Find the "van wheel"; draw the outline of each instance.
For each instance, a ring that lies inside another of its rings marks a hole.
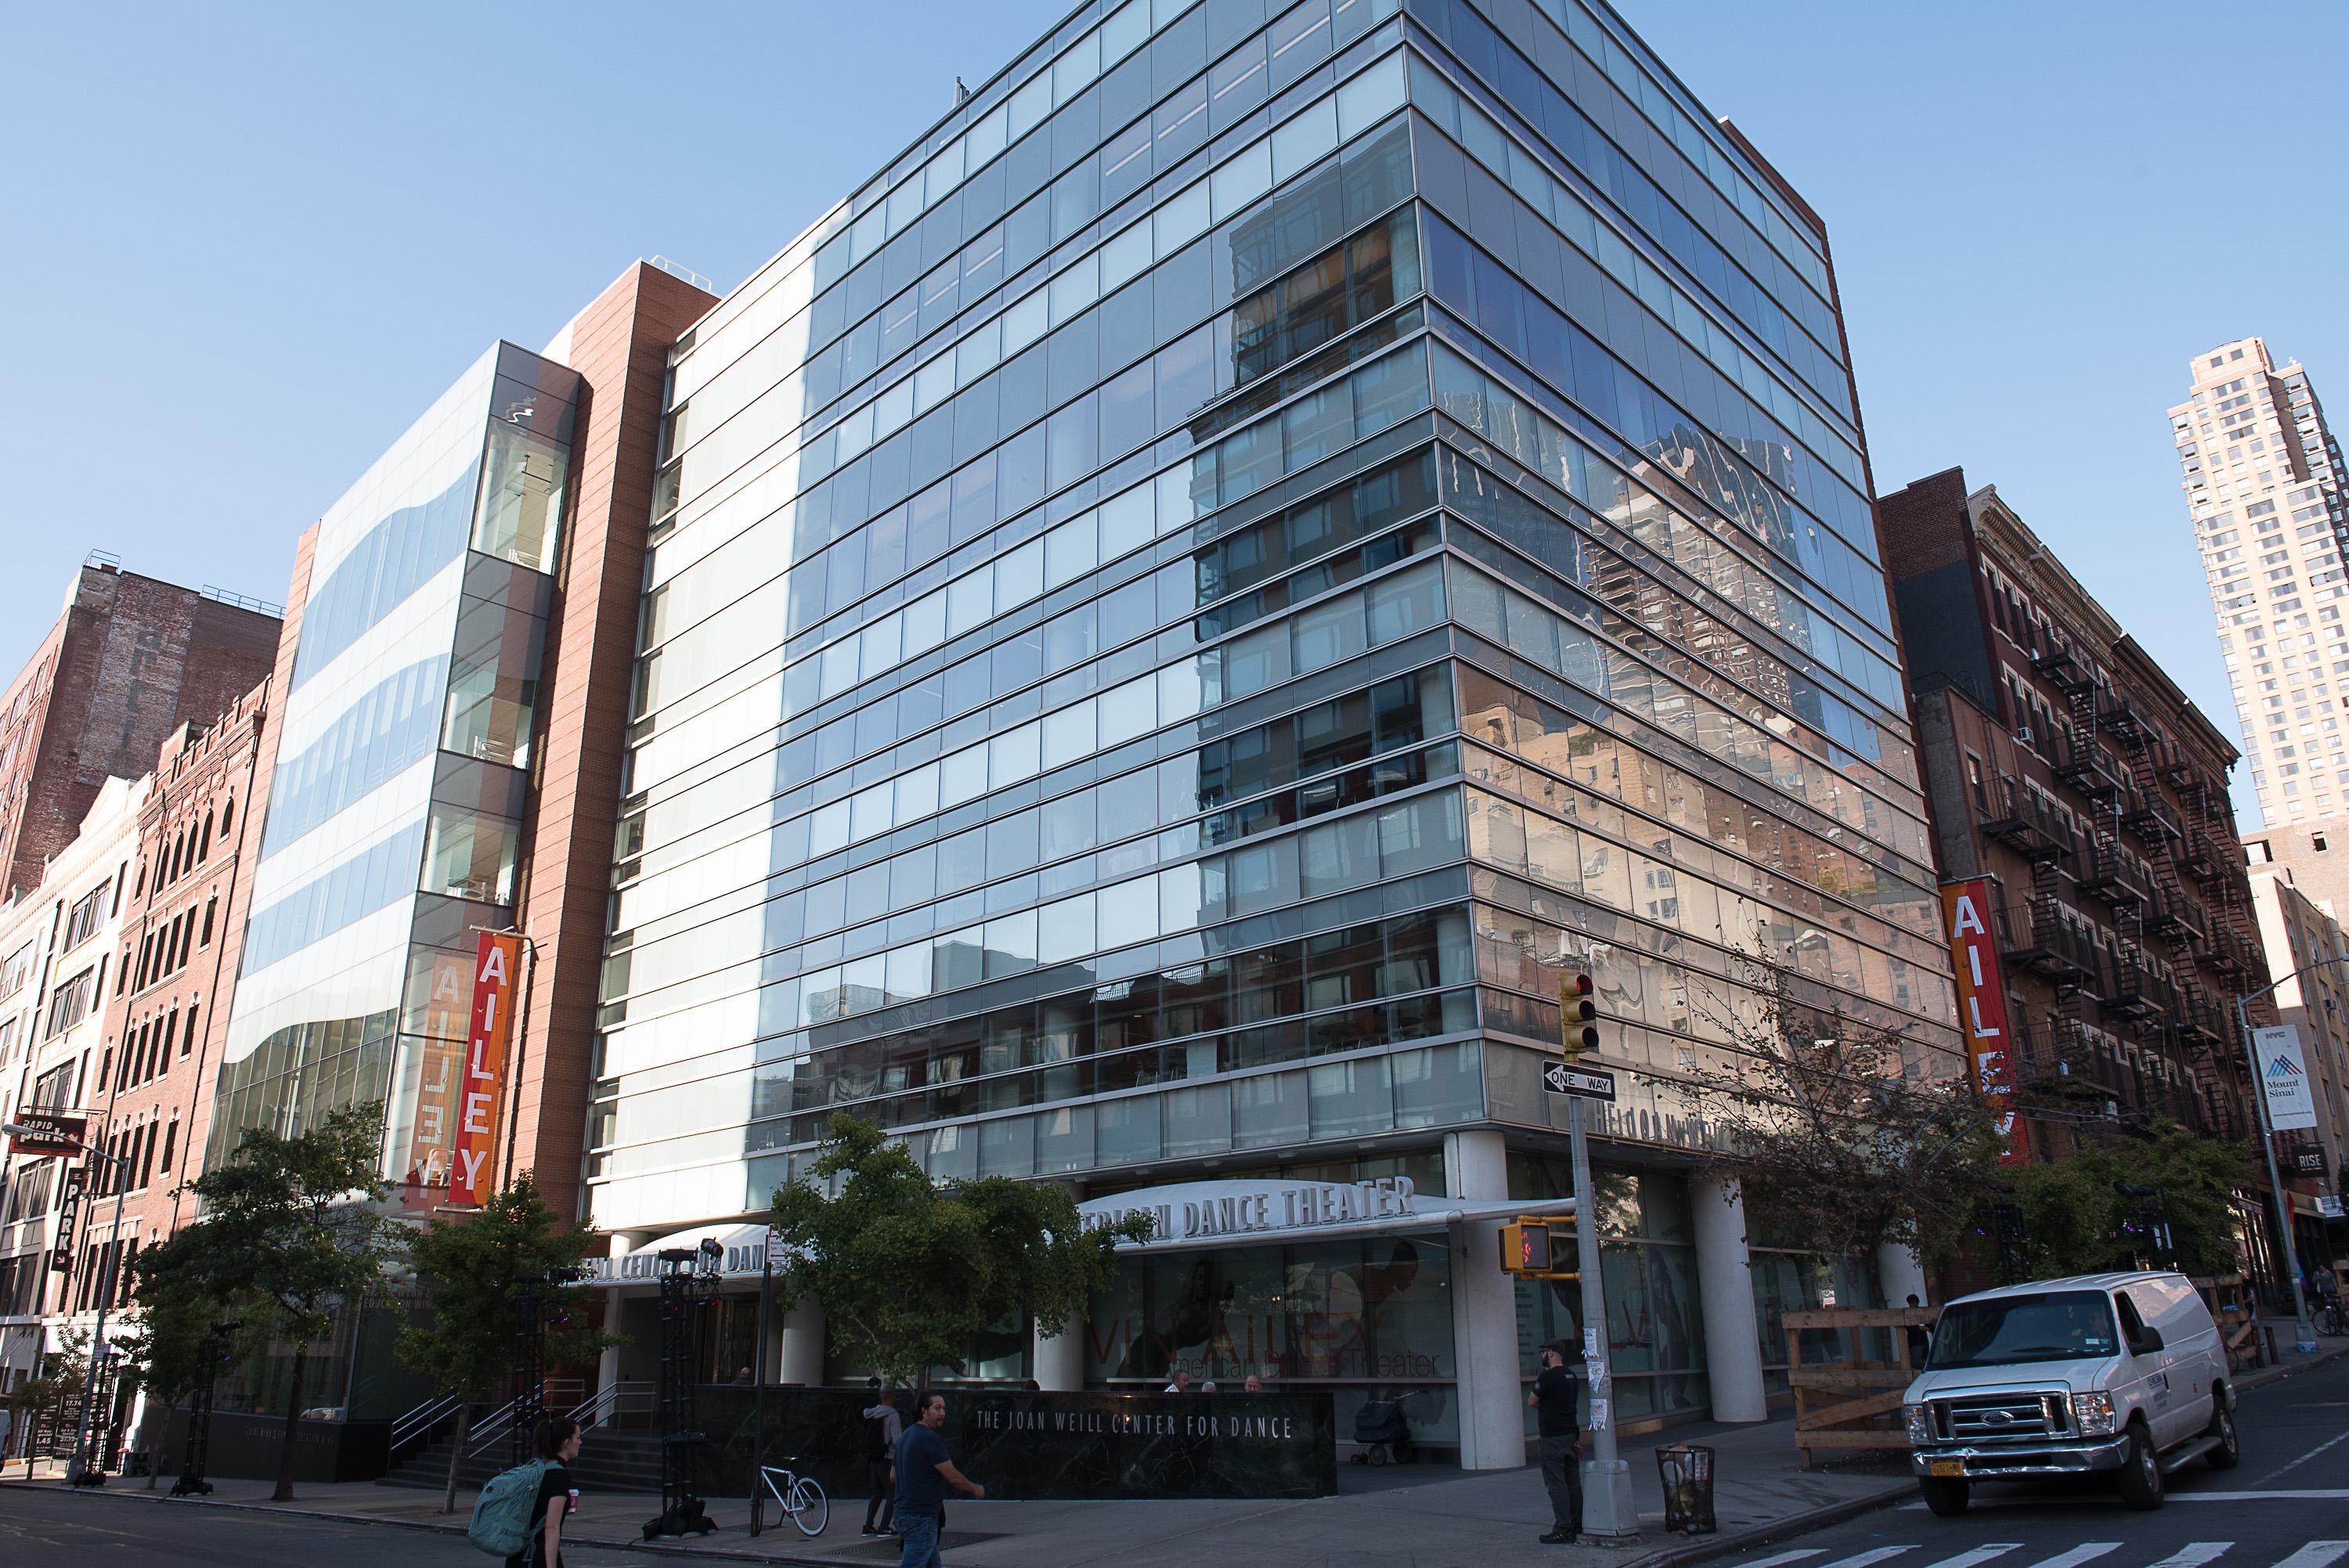
[[[2207,1452],[2206,1459],[2210,1469],[2223,1470],[2235,1469],[2240,1464],[2241,1453],[2234,1416],[2228,1407],[2225,1389],[2214,1389],[2212,1417],[2205,1434],[2218,1439],[2218,1445]]]
[[[1969,1504],[1970,1484],[1965,1479],[1940,1477],[1920,1478],[1920,1490],[1927,1506],[1933,1514],[1942,1517],[1954,1517],[1964,1513]]]
[[[2164,1486],[2158,1456],[2145,1426],[2133,1423],[2128,1429],[2129,1447],[2127,1456],[2117,1475],[2119,1493],[2128,1507],[2137,1511],[2157,1511],[2163,1502]]]

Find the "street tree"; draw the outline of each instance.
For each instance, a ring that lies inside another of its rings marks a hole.
[[[54,1424],[70,1411],[78,1411],[80,1400],[88,1387],[90,1335],[87,1329],[74,1329],[62,1332],[58,1347],[41,1360],[39,1375],[22,1382],[0,1398],[10,1410],[23,1435],[21,1439],[29,1480],[34,1464],[32,1432],[36,1425],[46,1421]]]
[[[457,1401],[455,1437],[444,1488],[442,1512],[454,1511],[459,1465],[471,1432],[471,1405],[495,1396],[514,1367],[525,1298],[537,1298],[549,1318],[544,1351],[549,1364],[580,1361],[619,1341],[586,1326],[589,1292],[569,1279],[580,1264],[589,1233],[565,1227],[544,1202],[531,1172],[525,1171],[473,1212],[437,1214],[410,1243],[409,1257],[429,1311],[408,1322],[395,1347],[401,1365],[430,1377],[438,1392]]]
[[[997,1177],[936,1184],[901,1143],[887,1139],[876,1124],[842,1113],[834,1116],[812,1174],[775,1191],[771,1222],[779,1234],[779,1291],[786,1301],[811,1295],[821,1304],[835,1349],[850,1365],[870,1367],[896,1387],[914,1386],[929,1367],[960,1368],[980,1333],[1024,1311],[1032,1315],[1040,1333],[1051,1337],[1114,1276],[1113,1247],[1120,1238],[1145,1239],[1150,1221],[1138,1215],[1112,1227],[1087,1227],[1062,1186]]]
[[[2191,1275],[2230,1273],[2241,1266],[2234,1236],[2233,1197],[2253,1181],[2253,1154],[2245,1144],[2204,1139],[2168,1119],[2158,1119],[2140,1130],[2075,1129],[2075,1148],[2067,1159],[2012,1168],[2007,1175],[2013,1201],[2022,1212],[2024,1255],[2033,1273],[2044,1276],[2173,1264]],[[2136,1221],[2157,1206],[2169,1229],[2172,1249],[2165,1256]],[[2123,1192],[2122,1186],[2158,1192],[2158,1199]]]
[[[134,1313],[128,1316],[128,1330],[114,1343],[127,1376],[133,1377],[147,1395],[148,1452],[160,1454],[160,1435],[168,1429],[171,1413],[211,1378],[216,1368],[212,1324],[219,1320],[226,1304],[179,1284],[153,1277],[148,1267],[152,1252],[132,1259]],[[148,1484],[151,1491],[163,1468],[159,1460],[149,1465]]]
[[[248,1342],[285,1341],[293,1346],[274,1501],[291,1501],[305,1370],[311,1343],[329,1332],[337,1308],[358,1312],[372,1301],[389,1301],[388,1269],[402,1255],[404,1232],[379,1211],[390,1189],[380,1174],[381,1103],[374,1102],[331,1111],[308,1130],[288,1137],[263,1128],[248,1129],[228,1160],[188,1184],[203,1217],[149,1252],[142,1274],[167,1290],[222,1303],[246,1324]]]
[[[1748,964],[1750,988],[1732,1004],[1703,1009],[1729,1047],[1686,1077],[1687,1088],[1715,1135],[1716,1149],[1701,1162],[1712,1174],[1737,1182],[1752,1225],[1785,1247],[1830,1254],[1871,1253],[1881,1244],[1909,1248],[1928,1263],[1946,1259],[1961,1244],[1976,1204],[1999,1181],[2002,1143],[1996,1119],[1962,1076],[1924,1072],[1925,1048],[1895,1027],[1810,1000],[1806,982],[1783,967]]]

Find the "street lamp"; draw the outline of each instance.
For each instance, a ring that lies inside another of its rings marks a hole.
[[[103,1363],[108,1354],[105,1328],[117,1268],[109,1267],[101,1283],[81,1411],[78,1418],[75,1448],[67,1470],[68,1485],[103,1484],[103,1474],[91,1480],[86,1472],[87,1440]],[[109,1161],[113,1169],[116,1189],[112,1236],[119,1248],[120,1243],[123,1202],[127,1191],[128,1157],[111,1154],[81,1140],[59,1140],[55,1133],[15,1122],[0,1123],[0,1130],[12,1139],[31,1138],[71,1142],[88,1158]]]
[[[2271,995],[2282,985],[2316,970],[2349,964],[2349,956],[2322,960],[2289,974],[2259,991],[2236,996],[2235,1007],[2251,1078],[2252,1097],[2257,1108],[2262,1136],[2261,1141],[2270,1179],[2287,1270],[2287,1287],[2295,1311],[2295,1352],[2311,1355],[2316,1348],[2314,1332],[2302,1287],[2288,1196],[2281,1182],[2273,1145],[2274,1130],[2271,1123],[2264,1086],[2249,1019],[2248,1003]]]

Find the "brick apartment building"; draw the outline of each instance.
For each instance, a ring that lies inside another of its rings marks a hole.
[[[2232,998],[2266,984],[2267,973],[2226,783],[2237,750],[1989,485],[1970,491],[1961,469],[1924,478],[1877,502],[1905,642],[1940,859],[1949,879],[1987,878],[1992,885],[2015,1066],[2033,1150],[2044,1158],[2066,1147],[2065,1124],[2085,1118],[2141,1122],[2158,1114],[2220,1138],[2245,1138],[2253,1127],[2233,1024]]]
[[[45,861],[74,839],[109,777],[142,777],[168,736],[184,723],[203,724],[232,707],[270,671],[279,631],[278,607],[216,590],[187,588],[129,572],[96,555],[69,582],[62,614],[0,699],[0,894],[40,883]]]
[[[119,1234],[126,1253],[169,1237],[188,1215],[190,1201],[177,1191],[194,1171],[191,1157],[201,1151],[209,1109],[210,1043],[228,1001],[243,920],[238,873],[256,842],[264,803],[256,789],[260,742],[268,721],[270,684],[265,680],[207,726],[184,725],[161,747],[139,818],[137,866],[121,927],[118,987],[109,1004],[106,1050],[86,1103],[104,1120],[106,1148],[126,1160],[126,1207]],[[108,1175],[98,1185],[110,1195],[114,1181]]]

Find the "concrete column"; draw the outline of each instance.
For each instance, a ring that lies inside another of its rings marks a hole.
[[[605,1346],[599,1355],[595,1390],[599,1394],[623,1380],[621,1360],[625,1341]],[[604,1332],[616,1336],[621,1336],[621,1295],[617,1286],[609,1286],[603,1290]],[[614,1233],[609,1239],[609,1253],[616,1277],[619,1263],[632,1249],[633,1240],[627,1233]]]
[[[780,1382],[806,1387],[822,1386],[824,1377],[825,1325],[821,1303],[811,1295],[794,1303],[782,1314],[780,1353],[777,1358]]]
[[[1877,1258],[1880,1286],[1886,1305],[1895,1307],[1904,1306],[1909,1295],[1916,1295],[1920,1304],[1930,1304],[1931,1298],[1929,1284],[1917,1253],[1909,1247],[1889,1243],[1878,1245]]]
[[[1523,1468],[1526,1460],[1515,1282],[1497,1268],[1499,1220],[1467,1222],[1453,1228],[1451,1239],[1453,1322],[1463,1469],[1470,1470]],[[1446,1134],[1444,1147],[1447,1188],[1452,1197],[1476,1202],[1507,1198],[1505,1139],[1498,1130],[1475,1130]]]
[[[1085,1315],[1072,1312],[1058,1334],[1048,1338],[1040,1333],[1034,1336],[1032,1360],[1035,1378],[1041,1391],[1081,1391],[1084,1387],[1084,1346]]]
[[[1724,1422],[1759,1422],[1767,1417],[1757,1318],[1753,1297],[1746,1224],[1741,1192],[1734,1180],[1692,1175],[1690,1187],[1713,1419]]]

